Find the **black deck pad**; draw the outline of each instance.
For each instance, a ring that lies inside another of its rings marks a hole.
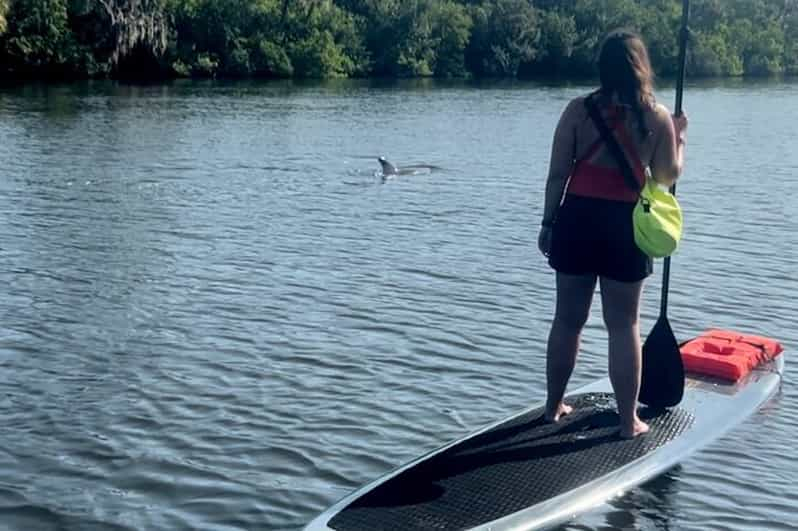
[[[460,443],[410,468],[357,499],[332,518],[327,525],[338,531],[358,531],[461,530],[487,523],[522,510],[585,484],[635,460],[675,438],[689,428],[693,421],[691,413],[677,408],[665,412],[642,408],[639,415],[652,427],[648,434],[631,440],[621,439],[613,394],[590,393],[568,397],[565,402],[574,406],[574,412],[555,424],[545,423],[542,408],[531,411]]]

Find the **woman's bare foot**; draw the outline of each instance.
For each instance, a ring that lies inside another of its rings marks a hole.
[[[561,417],[567,415],[573,411],[573,407],[560,402],[556,410],[552,411],[547,407],[544,417],[546,421],[557,423]]]
[[[632,439],[638,436],[648,432],[650,428],[647,424],[635,416],[633,427],[629,429],[623,426],[621,427],[620,434],[621,438],[628,439]]]

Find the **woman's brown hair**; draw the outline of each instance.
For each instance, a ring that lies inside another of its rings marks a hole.
[[[635,32],[625,29],[618,29],[609,33],[602,44],[599,56],[599,74],[601,86],[600,91],[605,98],[610,98],[614,93],[620,102],[630,106],[634,112],[638,123],[638,129],[642,137],[646,137],[650,132],[645,123],[644,118],[643,107],[652,107],[655,101],[653,91],[653,73],[646,47],[641,37]]]

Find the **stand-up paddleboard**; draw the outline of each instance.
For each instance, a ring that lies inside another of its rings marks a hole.
[[[751,416],[779,389],[784,363],[783,356],[762,362],[737,382],[730,383],[711,377],[688,374],[683,399],[679,406],[668,410],[640,409],[640,416],[652,427],[649,433],[631,440],[621,439],[610,382],[605,378],[567,395],[566,400],[575,410],[555,425],[543,421],[543,406],[530,408],[415,460],[345,497],[309,524],[305,531],[456,530],[538,530],[562,523],[663,472],[716,439]]]

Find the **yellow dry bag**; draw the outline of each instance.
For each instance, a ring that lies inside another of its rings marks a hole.
[[[646,184],[642,189],[637,203],[633,211],[634,238],[637,245],[646,255],[656,258],[670,256],[677,249],[682,233],[683,218],[680,206],[675,196],[658,184],[648,175]]]

